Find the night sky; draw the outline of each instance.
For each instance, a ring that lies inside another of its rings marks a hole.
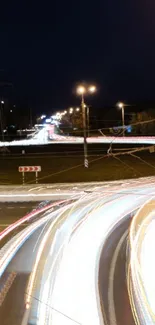
[[[99,90],[93,99],[87,99],[95,107],[102,108],[106,105],[112,105],[119,100],[123,100],[128,103],[146,100],[155,100],[155,4],[154,0],[102,0],[90,1],[86,0],[70,1],[42,1],[40,6],[38,1],[33,0],[29,4],[25,1],[12,1],[11,5],[6,1],[1,4],[0,41],[0,80],[12,83],[12,87],[8,85],[9,91],[14,101],[23,103],[30,106],[36,111],[45,112],[68,107],[79,103],[79,99],[73,92],[76,82],[85,81],[97,83]]]

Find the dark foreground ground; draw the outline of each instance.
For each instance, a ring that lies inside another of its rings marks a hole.
[[[139,154],[139,158],[127,155],[114,157],[108,157],[103,154],[101,155],[97,154],[89,157],[89,169],[83,167],[83,155],[65,155],[62,151],[61,155],[51,155],[50,153],[40,154],[27,154],[23,156],[16,155],[4,156],[0,156],[0,185],[5,184],[22,184],[22,174],[18,172],[18,166],[34,166],[38,165],[41,166],[42,170],[39,174],[39,183],[73,182],[96,181],[104,181],[147,176],[155,175],[155,153],[150,154],[149,152]],[[35,173],[25,173],[25,179],[26,183],[35,183]]]

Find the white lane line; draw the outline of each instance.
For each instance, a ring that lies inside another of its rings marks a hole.
[[[0,224],[0,227],[6,227],[11,225],[11,223],[5,224],[1,223],[3,224]],[[20,227],[28,225],[28,223],[22,223],[22,225],[17,226]]]
[[[109,316],[110,324],[113,325],[117,325],[116,313],[115,312],[114,294],[114,277],[116,265],[118,257],[119,254],[125,239],[128,233],[128,231],[127,229],[120,239],[117,246],[116,247],[112,260],[110,267],[109,277],[109,281],[108,298],[109,312]]]
[[[6,208],[9,209],[20,209],[18,208],[23,209],[28,209],[31,207],[27,206],[18,206],[20,207],[12,206],[7,206]],[[36,208],[36,206],[32,206],[31,209]],[[2,208],[0,207],[0,209],[4,209]],[[5,209],[5,207],[3,208]]]

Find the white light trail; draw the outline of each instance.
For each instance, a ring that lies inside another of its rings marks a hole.
[[[41,220],[35,222],[17,235],[3,251],[0,256],[0,272],[4,271],[5,267],[17,250],[32,233],[39,227],[49,220],[52,222],[42,235],[37,244],[37,256],[27,291],[26,308],[31,306],[31,299],[34,294],[36,280],[40,284],[39,301],[35,316],[38,320],[36,325],[58,325],[63,324],[67,325],[74,324],[105,325],[101,309],[98,282],[99,263],[101,251],[105,247],[107,238],[126,220],[130,218],[134,215],[130,230],[130,249],[131,255],[127,256],[129,265],[128,272],[128,286],[130,299],[137,324],[154,324],[155,320],[155,292],[155,285],[151,286],[151,281],[154,281],[155,263],[151,258],[155,249],[155,233],[155,177],[142,179],[122,181],[102,184],[94,184],[93,191],[91,186],[87,187],[88,193],[91,188],[92,193],[85,195],[75,202],[67,205],[55,213],[51,212]],[[120,238],[120,242],[115,247],[109,270],[108,291],[110,323],[117,325],[117,318],[115,314],[114,283],[115,269],[118,258],[123,242],[126,238],[127,230]],[[44,264],[42,258],[44,249],[47,253]],[[26,313],[26,320],[30,311],[30,319],[31,317],[31,307]],[[150,197],[153,203],[150,206]],[[55,216],[56,219],[51,219]]]

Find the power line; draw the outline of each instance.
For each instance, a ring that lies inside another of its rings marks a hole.
[[[33,299],[34,299],[39,302],[43,304],[49,308],[60,314],[74,322],[79,325],[81,325],[83,324],[79,322],[67,315],[53,307],[41,300],[40,299],[30,295],[29,296],[26,292],[25,294]]]

